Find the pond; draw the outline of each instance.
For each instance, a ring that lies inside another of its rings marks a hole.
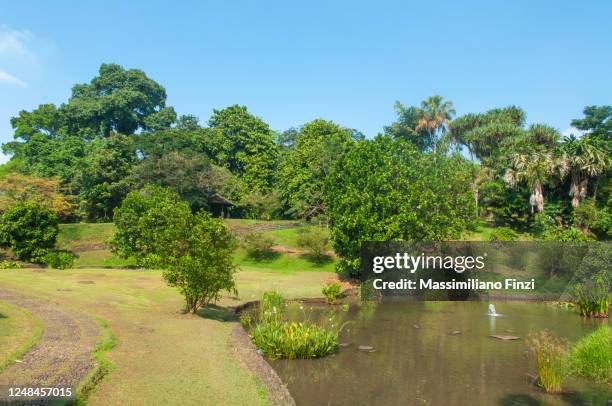
[[[352,306],[346,313],[334,306],[337,316],[348,322],[341,332],[339,341],[342,345],[336,354],[323,359],[307,360],[269,360],[299,405],[414,405],[418,404],[439,405],[545,405],[585,404],[602,405],[612,398],[612,386],[597,385],[581,379],[569,380],[567,386],[568,393],[561,395],[547,395],[532,384],[536,366],[526,347],[525,340],[528,334],[546,328],[572,342],[594,330],[603,320],[585,320],[570,311],[539,303],[500,302],[495,304],[500,317],[487,316],[487,302],[384,302],[369,306]],[[329,317],[329,309],[310,308],[309,317],[316,318]],[[520,340],[504,341],[490,337],[492,335],[518,335]],[[375,351],[367,352],[358,350],[359,345],[374,347]]]

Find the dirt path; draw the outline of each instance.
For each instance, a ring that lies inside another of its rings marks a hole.
[[[0,375],[0,387],[71,387],[74,391],[79,383],[96,364],[91,354],[95,348],[100,332],[98,324],[92,319],[76,311],[64,308],[45,300],[38,300],[20,295],[16,293],[0,289],[0,300],[22,307],[40,318],[45,324],[42,340],[23,356],[21,360],[6,368]],[[0,392],[0,403],[7,394]]]

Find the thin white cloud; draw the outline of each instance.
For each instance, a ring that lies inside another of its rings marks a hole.
[[[29,44],[32,40],[33,36],[31,32],[27,30],[17,30],[13,29],[4,24],[0,26],[0,62],[6,62],[17,59],[26,62],[32,62],[36,59],[35,54],[29,49]]]
[[[17,86],[22,87],[26,87],[27,85],[25,82],[18,78],[8,73],[1,70],[0,71],[0,85],[5,84]]]

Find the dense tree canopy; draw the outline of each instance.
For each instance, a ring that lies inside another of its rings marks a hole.
[[[338,161],[325,183],[325,202],[330,223],[333,246],[340,258],[338,269],[356,276],[358,271],[361,243],[367,241],[410,240],[435,240],[458,239],[474,218],[473,199],[469,186],[470,172],[467,162],[459,156],[448,157],[440,154],[418,152],[411,143],[401,140],[394,140],[386,136],[380,136],[372,141],[356,144]]]
[[[350,147],[353,142],[351,131],[343,128],[333,122],[317,119],[304,125],[296,135],[293,147],[286,152],[278,172],[278,185],[283,203],[294,214],[301,217],[312,217],[324,212],[322,191],[325,180],[332,168],[335,161],[341,157]]]
[[[233,173],[242,177],[247,187],[253,190],[265,192],[271,189],[278,157],[278,147],[274,141],[273,133],[267,124],[261,119],[250,114],[245,106],[234,105],[221,110],[214,110],[213,114],[209,120],[208,138],[206,148],[217,164],[226,167]]]
[[[69,100],[59,104],[42,104],[30,111],[21,111],[11,119],[15,141],[3,144],[3,152],[12,155],[10,162],[0,167],[0,211],[7,210],[21,199],[51,208],[63,221],[80,219],[107,221],[129,192],[151,183],[171,188],[187,201],[192,211],[211,210],[210,198],[217,193],[233,202],[232,216],[266,219],[283,217],[310,219],[326,212],[325,184],[337,162],[356,146],[362,151],[377,150],[394,140],[403,152],[416,162],[455,159],[469,175],[465,182],[472,195],[474,215],[497,225],[532,231],[543,221],[561,229],[577,227],[586,235],[609,236],[610,223],[609,207],[612,202],[610,171],[612,106],[585,106],[582,117],[571,122],[580,132],[574,136],[561,139],[558,130],[542,124],[526,125],[526,113],[517,106],[491,109],[481,113],[469,113],[455,118],[454,103],[438,95],[429,97],[413,107],[395,103],[397,119],[384,128],[385,137],[373,141],[357,130],[320,119],[283,131],[273,131],[264,120],[250,113],[246,106],[234,105],[214,110],[209,119],[201,124],[196,116],[187,113],[178,117],[173,108],[167,105],[165,88],[138,69],[127,69],[115,64],[103,64],[91,81],[74,85]],[[469,159],[450,158],[455,153]]]

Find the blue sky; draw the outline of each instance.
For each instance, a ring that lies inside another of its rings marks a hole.
[[[102,62],[114,62],[130,68],[139,68],[167,88],[168,102],[181,114],[192,113],[205,122],[213,109],[237,103],[243,104],[279,131],[322,117],[373,136],[394,119],[394,101],[415,104],[435,93],[452,100],[459,114],[514,104],[526,109],[528,122],[544,122],[565,131],[586,105],[612,103],[612,23],[612,4],[609,0],[582,2],[573,1],[453,2],[408,2],[310,1],[306,2],[268,1],[195,2],[179,1],[69,1],[47,2],[21,0],[3,3],[0,15],[0,142],[12,140],[9,118],[22,109],[31,109],[42,103],[61,103],[68,98],[72,84],[91,80]]]

